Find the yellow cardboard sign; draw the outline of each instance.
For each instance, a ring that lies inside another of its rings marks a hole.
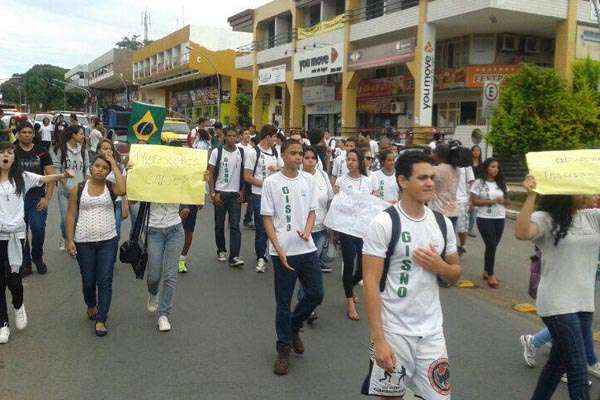
[[[204,204],[205,194],[204,174],[207,167],[207,151],[189,148],[155,145],[133,144],[130,151],[129,157],[132,167],[127,174],[127,198],[133,201],[142,201],[173,204],[194,204],[199,205]]]
[[[600,150],[575,150],[571,151],[561,151],[533,152],[526,155],[529,173],[535,177],[537,185],[536,190],[540,194],[591,195],[600,194]]]

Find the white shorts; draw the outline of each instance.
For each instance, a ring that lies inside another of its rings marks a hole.
[[[458,209],[459,215],[458,213],[457,228],[457,233],[467,233],[469,225],[469,208],[470,206],[468,202],[466,203],[458,203]]]
[[[397,397],[404,398],[408,384],[418,397],[427,400],[450,400],[451,386],[449,380],[449,366],[444,335],[441,333],[426,337],[410,337],[385,333],[385,337],[395,355],[397,364],[394,372],[390,374],[378,366],[375,361],[373,342],[369,345],[370,363],[369,372],[362,386],[362,394],[367,395],[387,397]]]

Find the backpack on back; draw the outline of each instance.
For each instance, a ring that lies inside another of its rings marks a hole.
[[[400,216],[395,206],[391,206],[384,210],[390,217],[392,222],[392,234],[390,242],[386,251],[386,256],[384,260],[384,266],[379,285],[380,292],[384,292],[386,284],[392,256],[398,243],[401,233],[401,221]],[[444,241],[444,246],[441,254],[439,255],[445,260],[447,244],[447,227],[445,219],[441,213],[432,210],[434,214],[437,224],[442,234]]]
[[[221,159],[222,159],[223,147],[222,145],[217,148],[217,157],[216,164],[214,168],[214,182],[215,186],[219,176]],[[241,156],[240,177],[240,186],[237,191],[241,191],[244,186],[244,180],[243,176],[244,170],[244,152],[243,148],[235,146],[239,151]],[[256,170],[256,165],[255,168]]]

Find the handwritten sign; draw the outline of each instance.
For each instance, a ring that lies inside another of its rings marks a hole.
[[[154,145],[133,144],[129,156],[132,167],[128,172],[127,179],[127,196],[129,200],[174,204],[204,204],[205,190],[204,173],[207,167],[207,151],[195,149]]]
[[[369,225],[376,215],[390,206],[390,204],[370,194],[363,193],[350,195],[341,192],[334,196],[324,222],[325,226],[335,231],[347,234],[356,237],[363,238]]]
[[[544,194],[587,195],[600,194],[600,150],[576,150],[572,151],[561,151],[533,152],[526,155],[529,173],[535,177],[537,185],[536,192]]]

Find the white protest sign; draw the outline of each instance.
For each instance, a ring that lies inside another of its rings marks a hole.
[[[363,238],[369,225],[375,216],[390,206],[390,204],[370,194],[361,193],[349,195],[343,192],[341,192],[334,196],[334,197],[324,222],[324,225],[333,230],[339,232],[359,238]]]

